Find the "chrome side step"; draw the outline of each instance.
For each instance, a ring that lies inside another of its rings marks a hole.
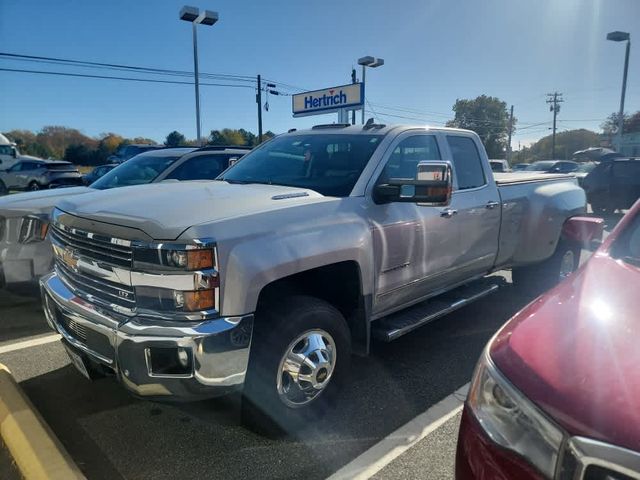
[[[432,321],[467,305],[496,291],[505,280],[501,277],[489,277],[467,284],[396,313],[389,315],[378,320],[372,325],[372,336],[378,340],[390,342]]]

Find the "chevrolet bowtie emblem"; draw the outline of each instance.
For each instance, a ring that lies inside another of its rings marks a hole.
[[[70,247],[65,247],[61,255],[62,260],[66,266],[74,271],[78,271],[78,265],[79,257],[77,251]]]

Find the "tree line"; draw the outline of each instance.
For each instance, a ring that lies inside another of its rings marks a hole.
[[[115,153],[118,148],[130,144],[158,144],[154,139],[139,137],[130,138],[114,133],[104,133],[96,137],[88,136],[76,129],[62,126],[45,126],[39,131],[35,132],[28,130],[12,130],[5,133],[6,137],[15,143],[22,154],[35,156],[42,158],[63,159],[78,165],[94,166],[104,164],[109,156]],[[212,130],[206,140],[207,145],[240,145],[253,146],[258,144],[258,136],[244,129],[230,129],[226,128],[221,130]],[[188,139],[178,131],[172,131],[166,137],[164,143],[166,147],[187,146],[198,146],[198,141]],[[263,141],[276,135],[269,130],[263,136]]]
[[[25,130],[13,130],[4,134],[10,139],[15,142],[22,153],[45,158],[65,159],[79,165],[98,165],[106,162],[107,158],[122,146],[135,143],[142,144],[156,144],[153,139],[139,137],[127,138],[115,133],[104,133],[96,137],[90,137],[73,128],[58,126],[47,126],[36,132]],[[457,99],[453,106],[454,118],[446,123],[447,126],[473,130],[479,135],[487,151],[489,158],[505,158],[507,152],[509,133],[514,134],[516,130],[517,118],[510,119],[507,103],[496,97],[481,95],[473,99]],[[556,133],[556,158],[561,159],[570,159],[575,151],[595,146],[599,146],[603,139],[608,139],[616,133],[618,113],[612,113],[601,126],[602,134],[584,129],[572,130]],[[233,145],[254,146],[259,143],[257,135],[244,129],[235,129],[226,128],[219,130],[211,130],[206,139],[207,145]],[[551,158],[552,134],[513,154],[512,161],[519,163]],[[188,146],[197,146],[197,141],[186,137],[178,131],[172,131],[166,137],[163,143],[167,147]],[[640,111],[624,116],[623,133],[640,132]],[[263,141],[276,135],[269,130],[263,136]]]

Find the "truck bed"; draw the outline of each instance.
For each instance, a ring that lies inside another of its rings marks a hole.
[[[572,216],[584,214],[586,210],[586,197],[584,191],[577,184],[576,178],[569,174],[521,173],[494,173],[502,205],[502,213],[499,250],[496,262],[496,267],[528,265],[549,257],[555,249],[564,221]]]
[[[513,184],[534,182],[554,180],[563,180],[573,176],[570,174],[554,174],[531,172],[506,172],[504,173],[494,172],[494,177],[497,185],[509,185]]]

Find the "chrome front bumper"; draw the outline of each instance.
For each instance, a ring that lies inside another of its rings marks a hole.
[[[40,283],[42,292],[45,315],[50,327],[62,335],[66,342],[92,360],[112,370],[125,387],[137,396],[180,399],[194,399],[218,396],[238,388],[243,384],[248,364],[250,343],[253,326],[253,315],[221,318],[200,322],[171,322],[149,319],[141,316],[129,317],[101,309],[74,294],[54,272],[41,279]],[[180,372],[167,372],[158,367],[167,352],[171,354],[179,350],[187,360],[187,365]]]

